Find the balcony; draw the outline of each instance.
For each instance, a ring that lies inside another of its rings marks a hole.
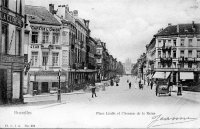
[[[0,62],[9,63],[24,63],[24,56],[10,55],[8,55],[0,54]]]
[[[172,47],[171,46],[167,46],[163,45],[162,48],[163,51],[171,51],[172,49]]]
[[[30,48],[35,49],[41,49],[41,44],[32,43],[31,45],[30,43]]]

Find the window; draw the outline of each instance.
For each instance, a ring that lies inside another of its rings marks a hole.
[[[184,63],[181,63],[180,66],[180,68],[184,68]]]
[[[158,68],[161,68],[161,64],[162,63],[158,62]]]
[[[173,51],[173,58],[176,58],[176,51]]]
[[[55,87],[53,88],[58,87],[58,82],[52,82],[52,87]]]
[[[48,43],[49,41],[49,33],[47,32],[43,32],[42,43]]]
[[[168,46],[171,46],[171,40],[168,40]]]
[[[192,68],[192,62],[188,62],[188,68]]]
[[[2,53],[7,54],[8,54],[8,26],[6,24],[2,24],[2,47],[1,45],[2,49]]]
[[[32,58],[31,65],[33,66],[37,66],[38,64],[38,52],[32,52]]]
[[[176,46],[176,39],[174,39],[173,42],[173,46]]]
[[[97,49],[96,53],[99,54],[101,54],[101,50],[99,49]]]
[[[192,57],[192,51],[188,51],[188,57]]]
[[[197,45],[199,48],[200,44],[200,39],[197,39]]]
[[[22,47],[21,42],[21,30],[16,30],[16,37],[15,41],[16,39],[15,48],[15,55],[21,55],[21,45]]]
[[[158,40],[158,47],[161,47],[161,40]]]
[[[186,40],[182,39],[181,38],[180,46],[184,46],[184,41]]]
[[[176,62],[173,62],[173,68],[176,68]]]
[[[166,58],[166,54],[167,53],[163,52],[163,58]]]
[[[59,40],[59,34],[58,33],[54,33],[53,35],[53,39],[52,43],[54,44],[58,44]]]
[[[197,58],[200,58],[200,51],[197,51]]]
[[[200,68],[200,62],[197,62],[197,68]]]
[[[161,56],[161,51],[158,51],[158,58],[162,57]]]
[[[52,61],[53,65],[52,63],[53,66],[58,66],[58,57],[59,53],[53,53],[52,57]]]
[[[42,65],[45,66],[48,64],[48,52],[43,52],[42,54],[43,58],[42,61]]]
[[[184,57],[184,50],[181,50],[180,53],[180,57]]]
[[[38,32],[32,32],[32,43],[38,43]]]
[[[189,39],[188,42],[189,44],[187,45],[192,46],[192,39]]]
[[[2,6],[7,7],[8,9],[8,4],[9,0],[2,0]]]

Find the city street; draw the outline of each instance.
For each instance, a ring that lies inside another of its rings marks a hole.
[[[149,86],[144,86],[143,90],[138,89],[138,83],[133,77],[129,76],[123,76],[120,81],[119,86],[112,86],[106,87],[105,91],[101,90],[97,92],[97,97],[92,98],[90,92],[82,93],[84,92],[76,92],[73,94],[68,94],[62,95],[62,103],[56,103],[57,96],[56,95],[40,97],[35,97],[36,100],[33,103],[34,98],[25,98],[25,101],[30,102],[32,101],[32,103],[28,103],[23,105],[3,106],[0,107],[0,122],[1,120],[0,126],[1,128],[6,127],[44,127],[77,127],[81,128],[85,127],[105,127],[109,128],[114,127],[139,127],[144,128],[148,127],[157,128],[166,127],[195,128],[200,127],[200,114],[199,110],[200,104],[200,93],[188,92],[183,92],[183,96],[178,96],[174,91],[171,96],[164,95],[159,97],[155,96],[155,89],[151,90]],[[128,86],[127,79],[131,80],[132,86],[130,90]],[[40,102],[47,100],[49,102]],[[164,120],[162,119],[167,118]]]

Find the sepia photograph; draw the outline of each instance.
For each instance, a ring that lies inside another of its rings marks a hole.
[[[0,129],[9,128],[200,128],[200,0],[0,0]]]

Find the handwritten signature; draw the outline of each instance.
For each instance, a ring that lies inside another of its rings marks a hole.
[[[194,121],[198,119],[199,118],[185,117],[163,117],[162,114],[158,114],[160,115],[156,115],[152,117],[152,121],[148,124],[147,128],[153,127],[157,127],[163,125],[170,125],[174,124],[183,123]],[[158,123],[159,121],[159,125]]]

